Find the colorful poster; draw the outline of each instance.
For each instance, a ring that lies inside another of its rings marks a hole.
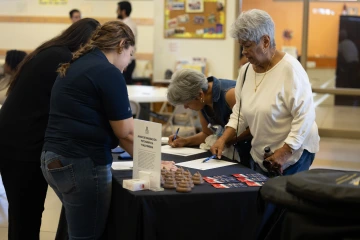
[[[184,1],[169,1],[168,6],[169,10],[183,10],[185,9],[185,5]]]
[[[189,13],[200,13],[204,12],[204,1],[202,0],[186,0],[186,12]]]

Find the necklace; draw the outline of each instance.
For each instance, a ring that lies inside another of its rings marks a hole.
[[[258,83],[257,85],[256,76],[257,75],[255,71],[255,91],[256,93],[257,89],[264,79],[264,77],[265,77],[270,65],[273,58],[275,56],[276,50],[275,51],[270,61],[269,62],[269,63],[266,69],[265,73],[262,78],[260,82],[259,81],[259,85]]]

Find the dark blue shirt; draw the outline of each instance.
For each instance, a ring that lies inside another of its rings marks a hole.
[[[230,116],[232,112],[232,110],[226,101],[226,92],[232,88],[235,88],[236,81],[232,80],[218,79],[214,77],[209,77],[207,82],[213,82],[212,89],[213,110],[206,105],[201,111],[203,115],[207,122],[213,125],[221,125],[223,128],[227,124]]]
[[[52,90],[50,104],[50,115],[45,137],[44,151],[51,151],[66,157],[75,157],[73,158],[89,157],[97,164],[102,165],[107,164],[112,162],[111,149],[117,146],[119,141],[114,134],[109,122],[109,120],[124,120],[132,117],[132,113],[129,102],[126,84],[122,74],[115,66],[111,64],[103,53],[96,48],[95,50],[83,56],[73,63],[72,63],[64,78],[58,77]]]

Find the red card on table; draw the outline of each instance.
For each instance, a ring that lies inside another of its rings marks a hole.
[[[264,184],[264,182],[256,182],[249,180],[245,181],[245,183],[249,186],[254,187],[263,186]]]

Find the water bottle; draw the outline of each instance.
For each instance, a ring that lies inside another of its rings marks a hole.
[[[273,152],[272,152],[270,147],[268,146],[264,148],[264,159],[265,159],[271,156],[272,154],[273,156]]]
[[[279,165],[274,165],[273,162],[272,162],[268,160],[264,160],[274,154],[271,150],[269,146],[268,146],[264,148],[264,158],[263,165],[269,172],[269,174],[276,176],[281,176],[282,174],[281,169],[281,165],[279,168]]]

